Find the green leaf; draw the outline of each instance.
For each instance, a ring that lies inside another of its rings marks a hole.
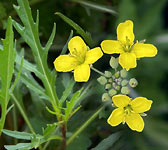
[[[44,79],[44,75],[40,73],[37,69],[37,66],[36,65],[31,63],[24,59],[23,62],[23,67],[24,69],[29,71],[35,73],[35,75],[41,79]],[[17,52],[16,56],[16,60],[15,58],[16,65],[17,63],[20,67],[21,63],[21,60],[23,56],[21,55],[23,54],[18,54]],[[21,53],[24,53],[24,51],[21,51]]]
[[[14,138],[26,140],[31,140],[31,137],[33,137],[33,134],[28,133],[24,132],[12,131],[4,129],[3,128],[2,132],[7,135]],[[37,137],[42,138],[42,136],[38,135],[36,135]]]
[[[89,46],[93,46],[93,41],[89,32],[85,32],[82,28],[73,21],[61,13],[60,12],[56,12],[55,14],[62,18],[62,19],[76,30],[78,34],[80,34],[82,36]]]
[[[54,132],[56,127],[57,127],[58,124],[49,124],[48,123],[47,128],[45,128],[44,132],[43,130],[43,135],[46,139],[47,138],[52,134],[54,133],[52,132]]]
[[[110,150],[108,149],[112,148],[113,144],[115,144],[116,140],[117,142],[120,136],[120,134],[118,133],[114,133],[116,134],[113,134],[108,137],[99,143],[96,147],[91,149],[92,150]]]
[[[65,121],[67,121],[69,117],[70,117],[73,110],[76,105],[79,101],[80,100],[79,97],[83,89],[82,87],[82,89],[76,92],[73,96],[70,101],[66,101],[65,117]]]
[[[71,93],[73,88],[75,84],[75,82],[73,78],[69,81],[69,82],[65,89],[65,91],[63,93],[61,98],[59,102],[59,105],[62,106],[62,105],[67,98],[70,94]]]
[[[8,25],[6,33],[6,37],[3,41],[3,49],[4,50],[0,51],[0,75],[1,83],[0,98],[1,110],[2,110],[1,114],[0,125],[0,136],[1,134],[1,130],[2,130],[4,126],[5,120],[6,115],[7,107],[10,97],[9,92],[14,69],[14,63],[16,54],[15,54],[13,41],[14,37],[12,23],[12,21],[10,17],[8,20]]]
[[[5,145],[4,147],[8,150],[22,150],[25,149],[23,150],[27,149],[25,150],[30,149],[32,149],[33,148],[32,143],[20,143],[16,145]]]
[[[41,80],[42,81],[46,91],[46,93],[49,98],[49,99],[53,105],[58,106],[58,99],[56,93],[55,86],[56,72],[51,72],[51,71],[48,66],[47,61],[47,55],[55,34],[55,24],[53,30],[53,31],[49,40],[46,46],[46,48],[43,48],[40,42],[38,29],[39,21],[39,15],[37,11],[37,15],[36,22],[34,22],[28,0],[17,0],[19,6],[15,6],[14,4],[14,7],[17,12],[23,24],[23,26],[18,23],[15,21],[13,21],[14,26],[16,29],[20,34],[28,45],[29,45],[32,50],[35,61],[37,66],[37,70],[44,76],[44,78],[40,78],[42,77],[38,76]]]
[[[93,9],[103,12],[109,13],[115,16],[118,14],[112,7],[107,6],[103,5],[88,1],[84,0],[70,0],[77,3],[78,3],[82,5],[90,8]]]

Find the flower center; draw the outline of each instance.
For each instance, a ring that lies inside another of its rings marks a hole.
[[[133,110],[131,106],[131,105],[128,104],[128,105],[124,107],[124,112],[127,116],[128,115],[133,112]]]
[[[124,52],[131,52],[132,51],[132,47],[133,43],[131,42],[127,36],[126,37],[126,43],[123,44],[123,48]]]
[[[79,65],[83,64],[85,61],[85,55],[80,53],[80,51],[79,53],[75,47],[71,55],[77,59]]]

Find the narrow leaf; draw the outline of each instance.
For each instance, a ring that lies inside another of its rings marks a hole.
[[[90,34],[87,32],[86,32],[78,25],[73,21],[61,13],[60,12],[56,12],[55,14],[62,18],[64,21],[74,28],[77,32],[78,33],[82,36],[89,46],[93,46],[93,41]]]

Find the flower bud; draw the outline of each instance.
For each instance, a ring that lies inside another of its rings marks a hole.
[[[118,85],[114,88],[118,91],[121,89],[119,85]]]
[[[128,74],[128,72],[124,69],[123,68],[120,72],[120,74],[122,78],[126,78]]]
[[[117,91],[114,89],[110,89],[112,90],[108,90],[110,91],[108,92],[111,97],[117,94]]]
[[[112,77],[112,73],[109,71],[105,71],[105,76],[108,78]]]
[[[120,72],[119,71],[115,73],[114,76],[115,78],[119,78],[120,76]]]
[[[111,99],[108,93],[104,93],[102,96],[102,101],[105,102],[110,100]]]
[[[110,83],[114,82],[113,81],[113,79],[111,78],[107,81]]]
[[[118,66],[118,62],[116,58],[115,57],[111,57],[110,62],[109,62],[111,67],[114,69],[116,69]]]
[[[128,84],[128,80],[124,79],[123,81],[122,79],[121,86],[126,86]]]
[[[134,78],[132,78],[131,80],[130,78],[129,84],[132,88],[136,87],[138,85],[138,81]]]
[[[100,76],[97,80],[101,85],[105,85],[107,83],[107,79],[103,76]]]
[[[112,85],[110,84],[106,84],[105,87],[106,90],[111,89]]]
[[[121,93],[124,94],[129,94],[130,93],[130,89],[126,86],[125,86],[121,88]]]

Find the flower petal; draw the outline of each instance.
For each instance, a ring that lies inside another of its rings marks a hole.
[[[68,46],[69,50],[72,56],[73,55],[83,57],[85,57],[85,55],[87,51],[87,47],[85,43],[81,37],[77,36],[74,37],[69,41]]]
[[[77,60],[72,56],[70,55],[61,55],[55,59],[54,64],[56,70],[62,72],[66,72],[74,70],[78,64]]]
[[[133,22],[130,20],[125,21],[124,23],[120,23],[117,28],[117,39],[123,43],[127,43],[128,41],[126,40],[129,40],[130,45],[132,45],[134,40],[133,26]]]
[[[78,66],[77,66],[74,71],[74,75],[75,81],[80,82],[87,82],[89,80],[90,74],[90,68],[88,64],[83,64]]]
[[[120,54],[119,59],[119,64],[128,71],[130,68],[135,68],[137,65],[136,61],[136,57],[134,53],[125,52],[125,53]]]
[[[109,125],[110,124],[112,126],[116,126],[120,124],[124,119],[124,112],[123,108],[118,108],[114,110],[110,116],[107,121]]]
[[[144,128],[144,122],[142,118],[139,114],[134,113],[130,113],[128,116],[127,114],[125,120],[127,124],[129,127],[130,128],[133,130],[140,132],[142,132],[142,131]]]
[[[114,40],[104,40],[101,44],[101,45],[103,52],[108,54],[119,53],[123,52],[123,49],[120,41]]]
[[[87,51],[85,59],[85,64],[92,64],[97,61],[97,60],[103,56],[103,54],[100,48],[101,47],[97,47],[93,49]]]
[[[157,49],[154,45],[150,44],[136,43],[132,48],[132,50],[135,54],[137,58],[148,57],[154,57],[157,53]]]
[[[112,97],[112,100],[115,105],[115,106],[120,107],[124,107],[128,105],[131,101],[131,100],[128,96],[124,95],[116,95]]]
[[[131,102],[130,104],[132,108],[134,111],[134,112],[138,113],[142,113],[148,111],[151,107],[152,101],[147,99],[148,98],[142,97],[138,97],[136,98],[132,101]]]

